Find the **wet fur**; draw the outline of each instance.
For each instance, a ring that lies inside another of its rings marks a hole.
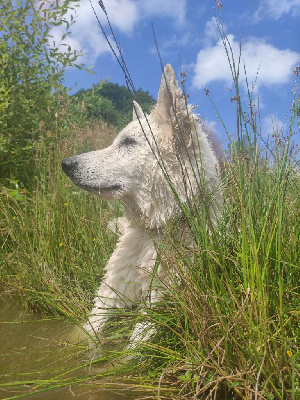
[[[152,286],[153,272],[157,256],[155,244],[160,242],[165,227],[171,219],[180,215],[180,207],[174,195],[174,189],[183,203],[187,203],[200,191],[201,173],[205,180],[205,191],[209,194],[213,192],[218,182],[218,161],[201,123],[186,105],[181,91],[178,86],[172,67],[168,64],[164,70],[159,91],[157,105],[146,119],[140,106],[134,102],[133,121],[121,131],[110,147],[105,149],[86,153],[64,160],[62,166],[65,172],[77,186],[95,194],[106,200],[120,199],[124,205],[125,215],[116,223],[121,235],[115,249],[106,265],[104,278],[95,297],[94,306],[85,327],[90,333],[96,335],[108,317],[108,309],[130,307],[145,302],[154,303],[160,299],[160,293]],[[163,267],[159,266],[156,273],[160,280],[167,282],[167,274]],[[212,219],[216,218],[214,210],[220,201],[220,197],[216,196],[214,202],[211,206]],[[132,337],[138,338],[143,327],[140,323]]]

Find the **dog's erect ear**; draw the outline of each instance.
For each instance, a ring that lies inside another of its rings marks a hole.
[[[135,120],[144,118],[144,114],[142,109],[140,105],[135,101],[133,101],[133,121],[135,121]]]
[[[158,95],[156,110],[163,119],[172,124],[173,138],[177,144],[180,143],[182,138],[186,140],[191,131],[190,124],[190,118],[185,100],[182,92],[177,83],[174,72],[170,64],[167,64],[162,77]]]
[[[178,86],[175,76],[174,71],[170,64],[167,64],[164,69],[159,90],[158,96],[157,105],[161,112],[164,110],[169,117],[172,106],[176,109],[178,105],[178,101],[182,100],[182,93]]]

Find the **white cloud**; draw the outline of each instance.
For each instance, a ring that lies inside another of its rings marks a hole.
[[[207,132],[208,131],[209,133],[213,133],[217,132],[217,123],[216,121],[212,121],[205,119],[204,120],[204,124]]]
[[[115,27],[119,30],[124,33],[131,33],[134,26],[140,18],[138,10],[137,3],[130,0],[107,0],[103,2],[105,6],[108,16],[113,27]],[[106,17],[100,8],[96,3],[95,9],[102,23],[106,26]],[[90,11],[91,13],[91,6]]]
[[[211,44],[211,42],[214,42],[220,38],[220,35],[218,27],[215,18],[212,18],[206,22],[204,32],[204,36],[203,40],[206,45]],[[223,29],[226,30],[225,26],[223,26]]]
[[[300,0],[263,0],[260,5],[254,16],[254,20],[259,20],[263,18],[279,19],[286,14],[290,14],[294,17],[300,16]]]
[[[275,134],[280,134],[282,131],[284,127],[284,123],[282,120],[278,119],[277,115],[271,114],[262,118],[261,127],[262,132],[264,137],[271,137]]]
[[[240,71],[240,78],[244,77],[244,63],[245,65],[247,77],[249,84],[255,81],[257,74],[258,76],[257,85],[265,86],[278,85],[286,83],[290,80],[294,68],[300,61],[300,53],[295,52],[288,49],[281,50],[266,42],[265,40],[256,38],[251,38],[242,42],[242,47]],[[194,76],[193,83],[195,87],[201,88],[214,81],[222,81],[229,85],[232,83],[232,77],[228,61],[222,40],[220,38],[215,45],[207,46],[198,53],[194,71]],[[234,54],[235,64],[239,59],[239,42],[235,40],[235,36],[228,34],[228,38]]]
[[[190,32],[186,32],[181,35],[180,35],[176,33],[171,34],[168,40],[163,41],[159,43],[159,51],[160,55],[164,58],[167,58],[174,55],[174,51],[180,52],[183,47],[192,45],[191,44],[191,37]],[[156,55],[157,57],[157,50],[155,46],[151,46],[150,51],[151,53]]]
[[[185,21],[186,13],[186,0],[161,0],[102,0],[111,23],[116,28],[120,30],[124,33],[131,33],[134,27],[140,20],[154,16],[164,18],[170,18],[175,22],[181,24]],[[106,18],[96,1],[94,6],[97,13],[103,23],[106,24]],[[80,0],[84,2],[88,0]]]
[[[103,2],[112,27],[130,36],[139,21],[145,18],[153,16],[173,19],[175,23],[180,24],[184,23],[186,12],[186,0],[162,0],[104,0]],[[79,51],[83,50],[86,54],[83,61],[88,61],[89,64],[93,64],[98,56],[106,52],[111,51],[102,33],[92,9],[89,0],[81,0],[78,8],[76,8],[76,22],[71,28],[72,33],[61,42]],[[93,6],[102,25],[106,29],[108,25],[105,14],[96,0],[92,0]],[[57,44],[60,40],[65,31],[60,27],[55,27],[51,30],[51,34]],[[70,19],[71,12],[65,17]],[[60,49],[64,51],[64,46]]]
[[[80,5],[76,10],[76,22],[70,27],[71,33],[61,43],[62,44],[70,45],[73,50],[84,51],[85,55],[80,61],[89,63],[89,65],[93,64],[98,56],[103,53],[110,51],[108,44],[103,36],[99,26],[91,8],[90,4],[88,0],[81,0]],[[60,26],[53,28],[49,33],[54,37],[50,41],[54,40],[56,44],[60,43],[62,36],[65,32],[64,28]],[[72,13],[73,16],[75,12],[70,12],[66,15],[66,19],[70,21]],[[64,52],[65,46],[61,46],[60,50]]]
[[[140,0],[137,2],[142,16],[146,16],[151,17],[151,16],[160,17],[167,17],[173,19],[176,23],[180,24],[184,23],[186,15],[186,0]]]

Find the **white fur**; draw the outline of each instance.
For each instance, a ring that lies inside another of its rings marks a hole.
[[[140,106],[134,102],[133,121],[121,131],[112,144],[106,149],[82,154],[63,161],[63,169],[76,185],[92,192],[107,200],[118,198],[123,202],[126,216],[112,224],[121,234],[119,241],[105,268],[105,275],[94,300],[94,306],[85,328],[93,334],[97,333],[107,318],[109,309],[129,307],[145,302],[155,303],[160,297],[158,290],[152,285],[154,269],[157,255],[155,244],[160,242],[166,224],[181,214],[179,203],[186,204],[196,196],[205,192],[206,198],[210,198],[218,183],[218,162],[201,124],[186,105],[181,91],[178,86],[172,67],[168,64],[164,70],[159,91],[157,104],[149,116],[145,116]],[[210,206],[212,219],[216,218],[215,213],[221,197],[216,195]],[[155,272],[161,281],[167,282],[166,272],[160,265]],[[136,326],[134,336],[139,340],[141,331],[146,325],[141,323]]]

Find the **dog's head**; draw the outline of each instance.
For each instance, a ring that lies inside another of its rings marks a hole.
[[[131,123],[122,130],[111,145],[104,149],[85,153],[63,160],[62,165],[63,170],[77,186],[90,192],[94,193],[107,200],[118,198],[129,194],[131,190],[135,190],[135,186],[141,179],[143,165],[145,157],[151,157],[151,153],[146,140],[139,125],[138,121],[134,119]],[[136,103],[135,108],[141,110]]]
[[[122,130],[111,145],[105,149],[81,154],[62,161],[62,167],[64,171],[78,187],[94,193],[107,200],[120,198],[129,212],[139,219],[143,219],[150,227],[159,226],[165,222],[179,209],[174,196],[174,190],[185,200],[197,188],[197,177],[194,170],[200,158],[199,141],[203,141],[203,151],[209,159],[211,175],[214,175],[216,159],[206,139],[206,135],[202,131],[202,138],[197,135],[196,120],[187,107],[185,99],[176,81],[174,72],[171,66],[167,65],[164,70],[159,91],[157,104],[150,115],[146,116],[139,105],[134,101],[133,108],[133,121]],[[193,137],[197,136],[197,144],[193,143]]]

